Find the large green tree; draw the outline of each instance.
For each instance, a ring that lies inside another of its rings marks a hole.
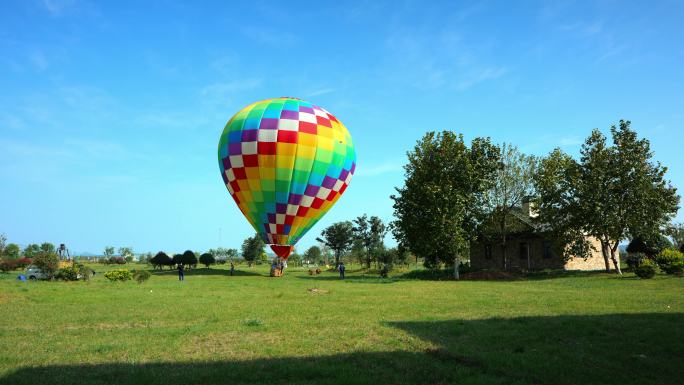
[[[371,268],[371,263],[374,258],[376,253],[380,251],[384,246],[384,238],[388,229],[379,217],[375,216],[368,218],[366,214],[365,214],[353,220],[353,232],[355,240],[360,241],[364,248],[365,260],[367,268]]]
[[[304,260],[306,260],[308,264],[309,263],[317,264],[319,263],[321,259],[322,253],[319,247],[314,245],[310,247],[305,251],[304,256]]]
[[[539,194],[539,207],[542,220],[557,231],[566,235],[570,246],[578,246],[576,255],[586,255],[588,248],[580,239],[586,234],[597,238],[600,242],[606,270],[609,271],[611,262],[615,270],[621,275],[618,250],[619,243],[624,239],[656,234],[665,228],[678,209],[679,197],[675,190],[665,178],[667,168],[652,160],[653,155],[648,140],[639,138],[630,127],[630,122],[621,120],[618,126],[611,127],[612,145],[608,144],[605,136],[598,129],[594,130],[582,146],[580,162],[576,162],[558,149],[543,161],[535,181]]]
[[[21,253],[21,248],[18,244],[14,243],[10,243],[5,246],[4,252],[4,256],[10,258],[15,259],[19,258],[19,257]]]
[[[39,245],[35,244],[28,244],[24,250],[24,256],[28,258],[33,258],[37,253],[41,251]]]
[[[46,253],[54,253],[56,252],[56,248],[53,243],[45,242],[40,245],[40,250]]]
[[[351,222],[347,221],[333,223],[322,231],[321,236],[317,240],[332,250],[335,258],[335,266],[339,265],[340,258],[351,246],[354,239],[353,226]]]
[[[397,194],[390,197],[394,200],[394,212],[396,219],[392,227],[393,234],[398,241],[416,255],[423,258],[426,266],[436,267],[443,263],[454,264],[454,275],[458,279],[459,256],[469,250],[469,242],[475,237],[477,228],[481,223],[486,211],[486,198],[499,163],[499,149],[487,139],[477,138],[472,141],[470,147],[464,142],[463,136],[448,131],[438,133],[428,132],[408,155],[408,163],[404,166],[406,178],[404,186],[397,189]]]
[[[486,221],[487,225],[481,230],[485,235],[498,241],[502,250],[503,259],[501,264],[505,270],[508,266],[507,249],[508,235],[517,229],[518,222],[514,219],[514,211],[519,209],[523,205],[524,201],[534,194],[534,187],[533,178],[536,168],[537,159],[533,156],[529,156],[520,152],[516,146],[505,143],[501,145],[501,156],[496,170],[493,174],[492,186],[487,195],[487,200],[489,219]]]
[[[259,235],[255,233],[255,235],[244,240],[241,249],[242,258],[248,262],[249,267],[255,262],[260,259],[264,252],[264,248],[265,244]]]
[[[537,196],[535,200],[535,209],[538,214],[538,220],[558,243],[558,249],[562,251],[561,257],[566,260],[572,257],[587,258],[590,254],[592,245],[586,239],[577,193],[577,189],[579,182],[579,164],[570,156],[559,149],[555,149],[548,156],[541,159],[534,177],[535,188]]]

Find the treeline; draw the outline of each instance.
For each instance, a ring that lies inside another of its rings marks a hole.
[[[676,190],[665,177],[667,168],[655,161],[648,140],[638,137],[628,121],[621,121],[610,129],[611,141],[597,129],[593,130],[582,146],[579,159],[575,159],[558,148],[542,158],[523,154],[511,144],[495,145],[487,138],[476,138],[468,145],[461,136],[449,131],[426,134],[408,154],[408,162],[405,166],[405,182],[392,197],[396,219],[392,224],[392,232],[399,244],[425,260],[426,266],[457,265],[458,260],[467,254],[471,242],[483,237],[496,242],[504,254],[503,268],[506,268],[507,236],[516,230],[513,217],[525,200],[533,204],[536,215],[531,219],[561,243],[564,258],[588,256],[593,249],[586,236],[598,239],[607,272],[611,267],[621,274],[617,248],[622,240],[635,238],[652,239],[667,233],[682,242],[682,226],[669,223],[677,213],[680,198]]]

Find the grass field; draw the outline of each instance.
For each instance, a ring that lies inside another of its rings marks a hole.
[[[173,271],[158,272],[145,284],[107,282],[100,273],[90,282],[18,282],[15,274],[0,275],[0,384],[286,384],[669,384],[684,383],[681,370],[684,356],[684,278],[659,276],[649,281],[601,273],[510,281],[428,281],[374,278],[349,269],[347,281],[339,281],[333,272],[311,277],[303,270],[290,269],[283,278],[268,278],[266,269],[240,267],[236,277],[221,268],[189,270],[185,281],[179,283]]]

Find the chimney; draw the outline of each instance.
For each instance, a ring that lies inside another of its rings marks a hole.
[[[535,207],[535,203],[533,201],[533,197],[529,196],[526,197],[522,199],[522,211],[524,215],[526,215],[531,218],[536,218],[539,214]]]

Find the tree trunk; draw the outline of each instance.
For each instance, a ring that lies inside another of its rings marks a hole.
[[[604,259],[605,267],[606,272],[610,272],[610,267],[609,254],[609,244],[604,241],[605,240],[600,240],[601,244],[601,249],[602,255]]]
[[[459,265],[459,257],[457,254],[454,259],[454,276],[455,280],[460,280]]]
[[[618,253],[618,258],[616,258],[616,253],[618,245],[617,241],[614,246],[610,249],[611,255],[611,259],[613,263],[617,273],[622,276],[622,273],[620,267],[619,255]]]
[[[370,269],[371,267],[371,254],[369,249],[367,249],[366,252],[366,261],[367,269]]]

